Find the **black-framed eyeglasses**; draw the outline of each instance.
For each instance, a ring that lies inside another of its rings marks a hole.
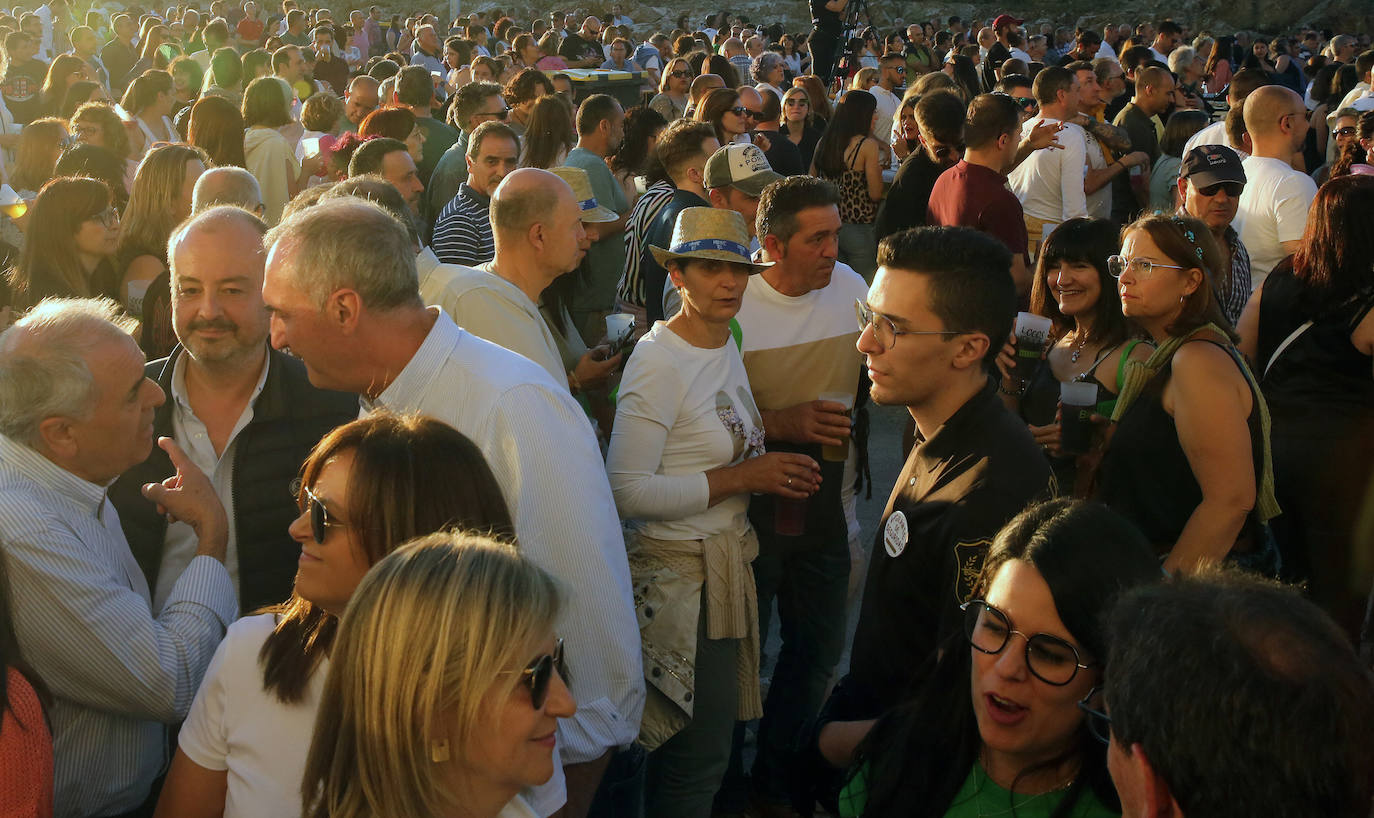
[[[323,545],[328,527],[346,527],[345,523],[334,518],[330,513],[321,499],[308,487],[302,486],[302,491],[306,498],[310,520],[312,538],[316,544]]]
[[[965,334],[964,331],[921,331],[899,330],[890,318],[874,311],[861,300],[856,300],[855,305],[856,313],[861,333],[872,327],[874,338],[884,352],[894,348],[897,336],[910,335],[939,335],[944,336]]]
[[[983,600],[973,600],[963,604],[965,636],[974,649],[987,654],[999,654],[1008,646],[1012,635],[1021,636],[1026,643],[1025,658],[1027,668],[1037,678],[1050,685],[1063,686],[1072,682],[1079,670],[1092,668],[1096,663],[1083,663],[1076,647],[1060,637],[1042,633],[1028,635],[1012,628],[1007,615]]]
[[[546,654],[537,658],[520,673],[529,686],[532,705],[535,710],[542,710],[546,702],[549,686],[555,669],[566,684],[568,677],[565,660],[564,639],[558,638],[553,654]]]
[[[1119,279],[1129,270],[1134,277],[1142,281],[1148,280],[1152,277],[1154,268],[1165,268],[1181,270],[1187,268],[1177,265],[1171,265],[1158,263],[1142,258],[1129,258],[1119,255],[1113,255],[1108,258],[1108,272],[1115,278]]]
[[[1355,135],[1357,131],[1356,127],[1348,126],[1332,130],[1332,137],[1350,137]]]
[[[1091,735],[1103,744],[1110,744],[1111,738],[1111,718],[1101,707],[1101,689],[1095,686],[1086,697],[1078,702],[1077,706],[1084,714],[1086,723]]]
[[[1239,198],[1243,191],[1244,187],[1243,183],[1237,182],[1219,182],[1214,184],[1197,188],[1199,194],[1205,197],[1213,197],[1224,191],[1230,198]]]
[[[112,229],[118,226],[120,222],[120,215],[117,209],[111,206],[98,213],[88,217],[87,221],[98,221],[105,229]]]

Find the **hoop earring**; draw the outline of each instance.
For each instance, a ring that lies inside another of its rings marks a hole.
[[[431,760],[435,763],[442,763],[450,760],[450,747],[448,739],[437,739],[432,741],[430,750]]]

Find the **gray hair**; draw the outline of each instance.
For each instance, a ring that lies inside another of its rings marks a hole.
[[[782,56],[775,52],[765,51],[753,59],[750,69],[751,78],[757,83],[766,82],[766,75],[784,61]]]
[[[354,197],[322,198],[316,205],[293,214],[268,232],[263,242],[269,253],[276,249],[290,258],[287,275],[297,288],[307,294],[322,309],[331,294],[341,289],[353,289],[369,309],[379,311],[420,303],[415,250],[405,227],[383,208],[372,202]]]
[[[193,193],[192,213],[194,214],[218,205],[235,205],[249,211],[256,211],[263,206],[261,190],[257,179],[247,170],[234,166],[222,166],[209,169],[196,181]]]
[[[1185,69],[1191,67],[1196,58],[1196,50],[1188,46],[1180,46],[1171,51],[1168,57],[1168,65],[1170,70],[1181,79],[1183,78]]]
[[[137,326],[138,321],[122,313],[117,303],[107,298],[46,298],[0,335],[0,434],[31,446],[38,444],[40,423],[51,417],[88,418],[93,410],[94,377],[86,361],[86,355],[101,344],[121,335],[127,337]]]

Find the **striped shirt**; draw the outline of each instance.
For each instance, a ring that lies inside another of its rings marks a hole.
[[[466,183],[462,183],[457,194],[445,205],[436,222],[431,246],[435,254],[441,262],[466,266],[475,266],[492,260],[494,256],[494,242],[490,216],[490,197],[477,192]]]
[[[664,181],[650,185],[633,206],[624,231],[624,240],[626,248],[624,272],[617,288],[617,298],[621,301],[641,307],[646,306],[646,296],[640,268],[642,255],[645,248],[643,242],[648,229],[661,210],[669,203],[676,188],[669,182]]]
[[[363,400],[364,414],[379,408],[424,414],[451,425],[481,448],[509,506],[522,552],[559,580],[566,597],[556,626],[566,645],[573,693],[579,707],[575,716],[559,720],[557,752],[565,764],[591,761],[612,748],[629,745],[638,734],[645,693],[639,634],[622,531],[596,438],[584,412],[568,390],[534,362],[460,329],[442,309],[430,307],[437,321],[413,357],[375,401]],[[542,815],[551,814],[564,803],[564,786],[557,763],[554,780],[533,790],[532,806]]]
[[[120,814],[139,807],[168,760],[165,725],[183,720],[215,648],[238,611],[233,585],[221,561],[203,555],[190,561],[156,619],[152,614],[149,587],[127,544],[105,487],[80,479],[23,444],[0,435],[0,543],[8,558],[12,584],[14,624],[25,657],[54,695],[51,717],[55,758],[55,814],[58,818]]]

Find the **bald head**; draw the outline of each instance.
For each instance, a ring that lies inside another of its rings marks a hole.
[[[494,233],[499,241],[502,234],[513,240],[522,237],[535,223],[547,223],[559,207],[570,203],[576,207],[571,187],[555,174],[542,169],[526,168],[516,170],[506,176],[493,193],[491,201],[491,219]]]
[[[689,94],[692,102],[697,103],[708,93],[712,90],[726,87],[723,79],[718,75],[709,73],[700,75],[693,80],[689,89]]]
[[[1306,110],[1302,97],[1293,91],[1281,85],[1267,85],[1257,89],[1245,98],[1243,113],[1244,123],[1253,143],[1255,155],[1288,160],[1293,153],[1301,148],[1307,132]]]
[[[192,214],[197,213],[217,205],[233,205],[260,215],[264,207],[259,183],[253,175],[245,169],[233,166],[213,167],[201,175],[195,184],[193,195]]]

